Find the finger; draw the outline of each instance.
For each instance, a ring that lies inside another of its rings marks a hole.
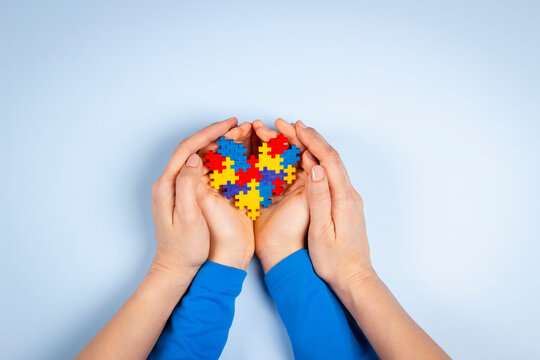
[[[319,161],[322,166],[327,170],[327,175],[332,197],[339,201],[346,199],[350,196],[352,186],[351,186],[346,169],[337,151],[327,143],[325,139],[317,132],[314,129],[305,127],[302,122],[298,121],[296,125],[296,130],[300,140]]]
[[[296,132],[295,126],[287,122],[280,118],[278,118],[275,123],[277,130],[285,136],[288,140],[290,144],[294,144],[295,145],[299,148],[301,152],[305,150],[306,148],[305,146],[299,139]]]
[[[246,149],[250,150],[251,146],[251,136],[253,131],[251,123],[245,122],[239,126],[230,130],[225,135],[226,139],[231,139],[238,143],[242,143],[246,148]],[[249,156],[249,151],[248,153]]]
[[[161,177],[166,181],[173,181],[189,156],[214,141],[221,136],[223,136],[226,132],[237,124],[237,118],[231,118],[210,125],[181,142],[173,153]]]
[[[194,219],[195,216],[199,216],[201,214],[199,206],[197,204],[197,188],[201,181],[203,174],[202,160],[197,154],[193,153],[188,158],[178,174],[175,186],[176,187],[174,213],[186,220]]]
[[[264,142],[268,142],[271,139],[276,138],[279,134],[276,130],[272,130],[267,127],[259,120],[255,120],[253,123],[253,129],[258,137]]]
[[[309,150],[305,150],[302,154],[300,166],[307,172],[310,172],[313,166],[317,165],[319,164],[316,158],[311,154]]]
[[[226,133],[224,135],[226,139],[231,139],[236,142],[240,142],[246,147],[248,157],[250,152],[251,146],[251,134],[252,130],[251,127],[251,123],[245,122],[240,125],[231,129]],[[218,147],[216,140],[208,145],[198,151],[197,153],[201,158],[205,159],[205,155],[211,150],[216,152]],[[203,161],[204,174],[207,174],[210,170],[205,166]]]
[[[329,185],[325,170],[322,166],[316,165],[312,167],[308,184],[308,200],[310,215],[310,221],[308,239],[333,238],[335,237],[335,232],[331,214],[332,205]]]
[[[184,164],[189,155],[206,146],[213,141],[227,132],[231,127],[235,126],[237,122],[237,118],[232,118],[210,125],[197,133],[181,142],[173,153],[164,171],[152,188],[153,211],[159,218],[160,214],[169,214],[163,219],[169,219],[174,208],[175,192],[175,182],[177,175]]]

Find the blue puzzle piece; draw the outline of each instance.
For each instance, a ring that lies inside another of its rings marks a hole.
[[[241,189],[239,185],[237,184],[231,184],[229,180],[227,183],[228,184],[223,185],[223,190],[224,188],[223,195],[227,197],[227,199],[231,199],[233,196],[238,195],[241,191]]]
[[[269,170],[265,167],[260,172],[260,174],[264,177],[259,181],[262,183],[269,183],[274,182],[277,176],[276,171],[272,170]]]
[[[227,140],[223,135],[217,142],[218,147],[217,152],[218,153],[225,157],[227,156],[231,157],[231,154],[235,154],[234,149],[235,149],[233,140]]]
[[[264,208],[268,208],[268,207],[272,202],[273,201],[269,198],[272,196],[272,190],[276,186],[270,183],[260,183],[258,188],[259,190],[260,196],[264,199],[262,200],[261,204]]]
[[[243,171],[247,171],[250,166],[247,162],[247,159],[245,157],[241,158],[234,159],[234,164],[230,167],[232,168],[237,172],[241,169],[243,169]]]
[[[243,169],[243,171],[247,171],[249,165],[247,162],[247,156],[244,154],[247,152],[247,148],[243,144],[239,143],[235,143],[234,140],[227,140],[223,135],[217,142],[218,147],[217,152],[224,157],[228,157],[235,162],[231,167],[237,172],[239,169]]]
[[[300,159],[300,151],[293,143],[289,149],[285,150],[281,156],[283,157],[283,165],[285,169],[290,165],[295,166],[296,164]]]

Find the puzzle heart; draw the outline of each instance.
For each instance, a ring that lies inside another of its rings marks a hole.
[[[254,221],[259,216],[261,205],[266,208],[272,203],[271,196],[279,196],[284,190],[283,183],[291,184],[296,178],[295,173],[300,151],[295,145],[289,146],[287,138],[283,134],[279,134],[279,136],[264,143],[258,148],[259,152],[258,157],[252,154],[248,159],[246,154],[247,148],[241,144],[221,137],[217,142],[218,148],[215,152],[211,150],[205,155],[205,165],[210,171],[210,185],[216,189],[222,189],[222,194],[229,199],[235,197],[235,206],[241,209],[247,208],[249,217]]]

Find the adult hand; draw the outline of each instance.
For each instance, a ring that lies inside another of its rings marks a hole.
[[[305,147],[298,139],[294,126],[278,118],[275,123],[277,129],[293,144],[303,151],[300,164],[295,174],[297,178],[290,186],[286,187],[283,193],[279,196],[272,197],[272,204],[267,208],[262,208],[260,217],[254,222],[255,234],[255,250],[265,273],[284,258],[298,250],[304,248],[309,218],[306,188],[309,170],[317,163],[309,151],[304,151]],[[259,139],[265,142],[278,136],[278,132],[268,129],[260,120],[256,120],[252,125]]]
[[[352,186],[345,168],[337,151],[329,145],[326,141],[318,132],[311,128],[308,128],[299,120],[295,126],[299,139],[320,163],[312,167],[307,189],[310,217],[310,224],[308,232],[308,249],[314,268],[318,275],[334,287],[339,286],[346,286],[349,282],[368,277],[376,276],[371,264],[363,208],[363,202],[361,197]]]
[[[246,210],[241,210],[234,206],[234,196],[230,201],[217,190],[210,186],[209,169],[205,167],[205,175],[202,179],[202,183],[198,190],[198,200],[210,231],[210,251],[208,259],[217,263],[245,270],[249,264],[254,252],[254,243],[253,222],[246,214]],[[252,132],[251,124],[247,122],[230,130],[225,134],[226,138],[242,144],[248,149],[248,156],[251,150]],[[216,150],[218,145],[214,142],[199,152],[203,156],[210,150]]]
[[[296,128],[299,139],[321,163],[312,167],[308,187],[308,199],[310,215],[310,223],[308,233],[308,249],[314,268],[318,275],[328,282],[342,302],[352,315],[380,357],[386,359],[449,359],[448,355],[419,327],[400,305],[390,291],[378,277],[371,266],[369,247],[367,239],[362,199],[352,186],[339,154],[313,129],[305,127],[301,122],[297,122]]]
[[[151,268],[152,270],[163,271],[173,274],[195,274],[208,257],[210,245],[210,232],[202,211],[197,201],[197,195],[202,184],[203,170],[202,159],[195,153],[200,149],[206,147],[213,141],[224,134],[238,123],[235,117],[209,126],[181,142],[172,155],[164,171],[152,188],[152,206],[156,235],[157,244],[156,253]]]
[[[202,183],[203,167],[202,162],[196,152],[224,134],[238,123],[235,117],[209,126],[181,142],[172,155],[163,173],[152,187],[152,208],[157,240],[156,254],[149,271],[137,289],[113,317],[78,355],[76,359],[146,359],[159,336],[169,316],[189,286],[199,268],[208,257],[209,247],[209,229],[197,201],[197,190]]]

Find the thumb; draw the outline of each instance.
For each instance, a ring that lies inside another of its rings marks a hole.
[[[201,181],[201,178],[203,174],[202,162],[200,157],[196,154],[191,154],[188,158],[178,174],[176,179],[175,204],[175,209],[184,216],[192,216],[200,212],[197,202],[197,188]]]
[[[329,235],[334,236],[334,226],[331,214],[331,196],[327,177],[324,168],[319,165],[314,165],[311,169],[308,187],[308,201],[310,213],[310,217],[309,238],[316,237],[327,236]]]

